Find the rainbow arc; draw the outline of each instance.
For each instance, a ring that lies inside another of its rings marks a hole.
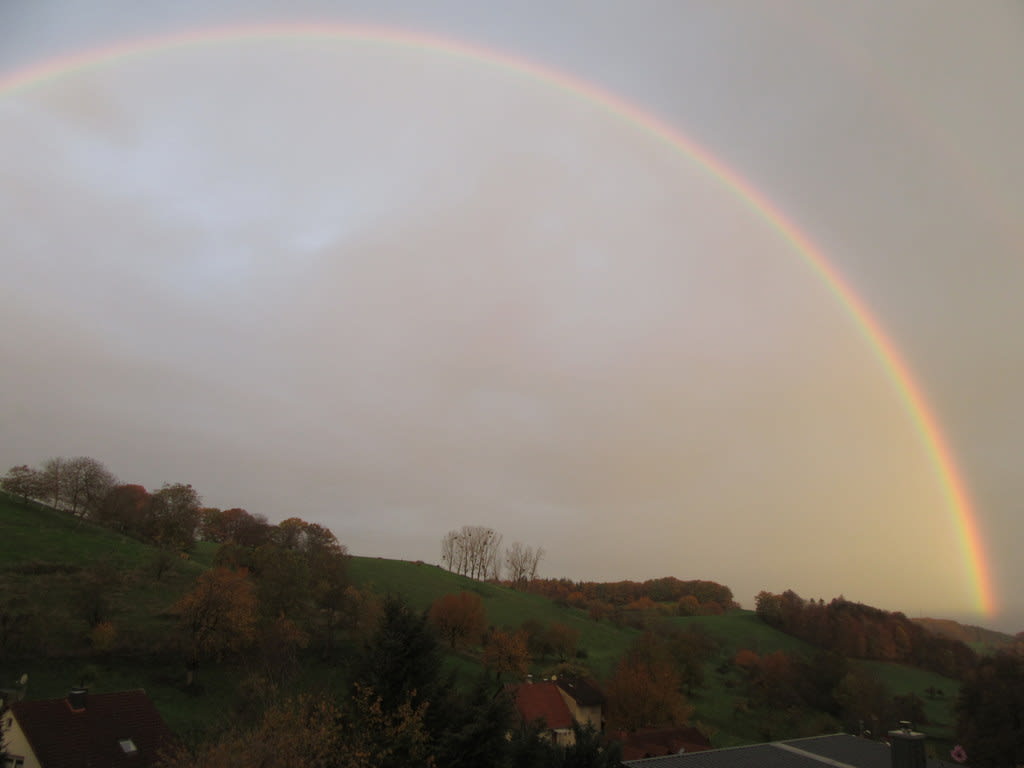
[[[976,515],[965,483],[930,404],[910,368],[871,310],[807,235],[772,202],[741,175],[688,136],[647,111],[590,82],[512,54],[451,40],[386,27],[329,23],[276,23],[211,28],[133,40],[53,58],[0,78],[0,98],[69,74],[113,63],[125,58],[181,48],[244,42],[292,40],[318,40],[411,48],[434,54],[450,56],[513,73],[564,93],[569,98],[584,100],[696,162],[754,216],[762,220],[785,241],[808,268],[812,270],[849,315],[897,391],[918,432],[939,479],[953,519],[977,608],[985,615],[993,615],[997,605]]]

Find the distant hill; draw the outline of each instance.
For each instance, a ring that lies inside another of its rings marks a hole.
[[[1014,636],[978,626],[962,624],[953,620],[930,618],[914,618],[913,622],[922,626],[935,634],[964,642],[979,652],[986,653],[1013,646],[1018,641]]]

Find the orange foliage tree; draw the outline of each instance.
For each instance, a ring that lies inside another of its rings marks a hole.
[[[486,668],[495,672],[500,679],[504,674],[510,674],[520,678],[526,675],[530,661],[526,634],[522,632],[511,633],[500,630],[496,630],[489,635],[484,650],[484,664]]]
[[[257,603],[254,588],[245,571],[233,571],[223,568],[216,568],[200,575],[193,590],[181,598],[172,609],[179,617],[179,626],[183,634],[189,666],[188,683],[192,684],[201,658],[240,647],[252,639],[257,616]]]
[[[693,712],[681,690],[681,678],[666,645],[648,632],[639,637],[619,663],[605,690],[608,701],[609,721],[617,727],[632,731],[639,728],[666,725],[678,725],[685,722]]]
[[[446,594],[434,601],[429,610],[428,617],[442,638],[446,639],[453,649],[458,644],[471,644],[479,639],[486,625],[485,611],[481,599],[476,593],[465,592]]]

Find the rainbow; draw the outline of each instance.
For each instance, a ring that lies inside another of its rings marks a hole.
[[[703,147],[656,116],[590,82],[509,53],[424,34],[377,26],[330,23],[272,23],[209,28],[144,38],[61,56],[0,76],[0,98],[76,71],[102,66],[125,58],[175,48],[236,42],[290,39],[321,40],[406,47],[442,54],[503,70],[563,92],[569,98],[585,100],[699,164],[732,194],[754,216],[764,221],[784,239],[825,285],[854,320],[859,331],[886,372],[912,418],[927,453],[934,466],[951,509],[978,610],[988,617],[996,611],[996,602],[977,517],[951,451],[925,395],[896,346],[870,310],[807,235],[745,179]]]

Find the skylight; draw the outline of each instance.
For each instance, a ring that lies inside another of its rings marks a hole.
[[[125,754],[135,754],[138,750],[132,739],[123,739],[119,740],[119,744],[122,750]]]

